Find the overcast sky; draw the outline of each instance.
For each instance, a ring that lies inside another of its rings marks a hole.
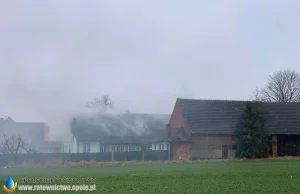
[[[247,100],[255,88],[264,86],[268,75],[275,71],[288,68],[300,72],[300,19],[300,0],[279,1],[275,0],[234,0],[205,1],[153,0],[149,1],[133,0],[90,0],[86,1],[70,0],[29,0],[25,1],[0,1],[0,56],[1,74],[0,117],[10,116],[16,120],[29,121],[51,121],[81,110],[87,100],[103,94],[109,94],[120,110],[129,109],[133,112],[154,113],[171,113],[177,97],[213,99],[224,99]]]

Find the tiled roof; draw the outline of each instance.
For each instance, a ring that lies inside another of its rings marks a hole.
[[[232,134],[238,123],[245,108],[247,101],[239,101],[217,100],[205,100],[183,99],[177,99],[177,102],[183,111],[183,115],[187,120],[192,133],[209,134]],[[266,128],[270,133],[275,134],[300,134],[300,103],[284,103],[268,102],[261,105],[263,111],[267,113],[267,117]]]

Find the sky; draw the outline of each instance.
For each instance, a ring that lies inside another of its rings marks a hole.
[[[255,88],[265,86],[269,74],[282,69],[293,69],[300,72],[300,19],[300,1],[296,0],[283,1],[275,0],[227,0],[205,1],[154,0],[150,1],[130,0],[91,0],[87,1],[71,0],[29,0],[25,1],[0,1],[0,64],[1,68],[0,85],[2,91],[0,97],[0,118],[9,116],[18,121],[44,121],[50,123],[61,123],[69,116],[75,113],[87,111],[83,104],[95,97],[108,94],[115,103],[115,108],[121,111],[128,109],[132,112],[143,113],[164,113],[171,114],[177,97],[178,98],[248,100]]]

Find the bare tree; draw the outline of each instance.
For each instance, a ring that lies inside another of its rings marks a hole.
[[[108,95],[103,95],[101,98],[97,97],[93,98],[92,101],[89,102],[85,105],[89,108],[95,108],[101,111],[105,112],[109,109],[113,109],[114,108],[114,104],[113,101],[111,101]]]
[[[283,70],[274,73],[268,77],[268,82],[265,88],[262,89],[259,93],[260,101],[277,102],[300,102],[300,74],[298,73],[294,70]]]
[[[28,153],[35,153],[36,151],[29,146],[24,140],[21,136],[14,135],[10,136],[9,137],[2,132],[0,132],[3,138],[0,142],[0,152],[4,154],[19,154],[23,152]]]

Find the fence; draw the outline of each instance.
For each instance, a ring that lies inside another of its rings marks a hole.
[[[27,162],[40,163],[53,160],[60,160],[68,162],[90,161],[92,160],[100,162],[103,161],[119,161],[142,160],[168,160],[168,150],[158,150],[156,151],[141,151],[119,152],[111,152],[89,153],[48,153],[26,154],[19,154],[15,155],[11,154],[0,154],[0,166],[5,166],[9,164],[9,163],[20,164]]]

